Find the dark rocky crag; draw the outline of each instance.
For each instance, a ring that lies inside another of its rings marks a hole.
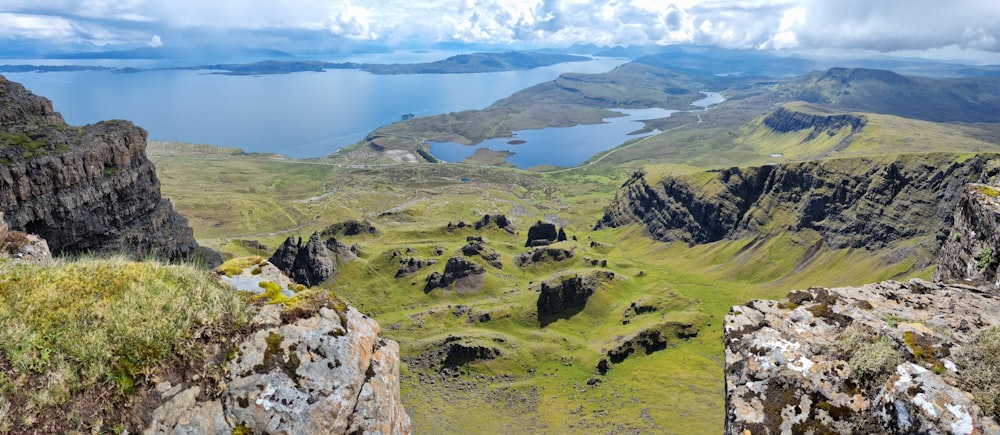
[[[186,219],[174,211],[172,205],[160,196],[160,185],[153,165],[145,155],[147,132],[126,121],[110,121],[79,127],[68,126],[47,99],[34,95],[18,84],[0,77],[0,206],[11,229],[36,234],[45,239],[55,255],[91,252],[125,252],[141,258],[153,253],[173,260],[191,256],[197,246]]]
[[[313,233],[304,245],[301,237],[297,239],[290,237],[278,248],[268,261],[295,281],[309,287],[318,285],[331,278],[336,278],[338,271],[334,262],[327,252],[327,246],[321,241],[318,233]]]
[[[561,276],[540,284],[539,296],[536,304],[539,321],[543,327],[561,318],[568,318],[582,310],[590,298],[602,283],[609,282],[615,279],[615,272],[598,270],[583,276],[578,274]]]
[[[921,238],[931,256],[917,266],[928,265],[948,233],[962,188],[967,182],[991,180],[997,170],[989,163],[996,155],[983,155],[963,160],[958,155],[935,153],[880,159],[860,158],[817,161],[758,167],[725,169],[698,177],[667,177],[651,185],[643,173],[636,173],[625,183],[595,228],[612,228],[630,224],[642,224],[653,238],[662,241],[681,241],[692,244],[775,235],[787,231],[815,230],[828,247],[880,249],[898,240]]]
[[[950,235],[939,252],[937,266],[932,278],[936,281],[953,281],[966,282],[979,286],[997,288],[1000,277],[1000,230],[1000,203],[997,199],[1000,193],[996,186],[976,184],[966,186],[958,203],[954,218],[954,224]]]
[[[954,228],[939,257],[934,278],[949,282],[886,282],[850,288],[794,290],[782,301],[755,301],[733,308],[725,318],[727,434],[825,433],[1000,433],[996,390],[1000,387],[995,346],[1000,338],[1000,302],[995,293],[996,265],[992,257],[980,253],[998,248],[996,237],[1000,194],[993,185],[966,185],[954,216]]]

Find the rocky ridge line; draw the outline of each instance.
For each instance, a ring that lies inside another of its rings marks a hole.
[[[787,231],[815,230],[822,237],[824,244],[834,249],[847,248],[881,249],[897,241],[918,238],[926,251],[936,253],[951,227],[955,206],[965,183],[990,180],[997,172],[991,162],[997,155],[981,155],[966,160],[952,154],[934,153],[915,155],[902,155],[889,160],[862,158],[815,161],[768,166],[719,170],[706,182],[705,177],[668,177],[651,184],[643,172],[636,173],[624,184],[595,228],[613,228],[631,224],[642,224],[653,238],[662,241],[681,241],[692,244],[775,235]]]

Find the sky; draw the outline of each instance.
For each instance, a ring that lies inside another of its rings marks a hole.
[[[0,48],[41,47],[51,50],[106,50],[191,44],[208,42],[280,49],[329,46],[346,42],[408,47],[445,42],[506,45],[518,48],[561,47],[580,42],[605,46],[693,44],[730,48],[822,53],[863,52],[969,58],[1000,59],[1000,0],[608,0],[185,0],[0,0]]]

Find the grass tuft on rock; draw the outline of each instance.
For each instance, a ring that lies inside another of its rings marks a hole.
[[[236,331],[249,323],[245,299],[240,294],[220,285],[210,272],[188,265],[171,265],[155,262],[133,262],[122,257],[58,260],[47,266],[32,265],[1,255],[0,260],[0,399],[0,405],[13,403],[22,422],[30,422],[52,410],[71,405],[78,395],[97,389],[111,392],[102,405],[110,406],[149,381],[157,366],[173,355],[186,356],[196,351],[195,338],[202,329]]]

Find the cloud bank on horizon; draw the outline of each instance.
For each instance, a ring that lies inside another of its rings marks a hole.
[[[297,35],[318,38],[373,41],[390,45],[448,42],[503,44],[522,46],[565,46],[580,42],[600,45],[697,44],[729,48],[791,50],[866,50],[884,52],[948,49],[1000,53],[1000,2],[993,0],[965,0],[954,2],[935,0],[503,0],[288,0],[280,2],[265,0],[0,0],[0,42],[108,47],[166,46],[190,33],[258,35],[256,43],[292,42]]]

